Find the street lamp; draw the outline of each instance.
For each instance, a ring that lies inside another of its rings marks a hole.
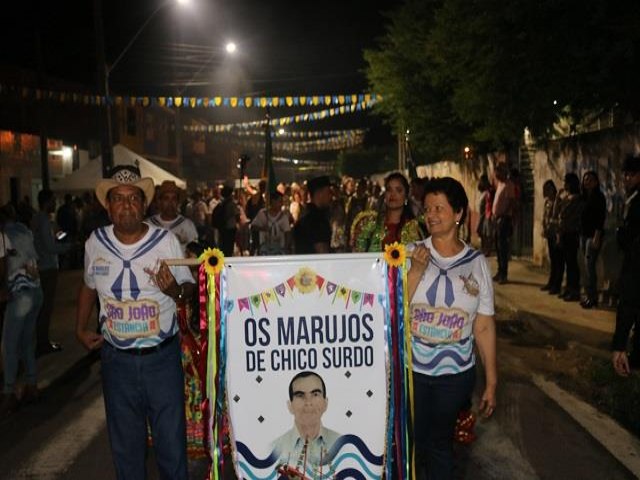
[[[98,86],[99,90],[103,95],[105,100],[104,107],[103,128],[102,151],[102,175],[106,178],[110,169],[113,165],[113,144],[111,114],[110,94],[109,81],[110,75],[131,48],[137,39],[151,21],[160,11],[174,2],[182,6],[190,4],[192,0],[166,0],[161,3],[141,25],[121,52],[110,66],[107,65],[105,57],[104,40],[104,33],[102,13],[102,0],[94,0],[94,19],[96,34],[96,39],[97,55],[99,78]]]
[[[225,49],[228,54],[233,54],[236,52],[237,48],[237,45],[233,42],[231,41],[226,44]]]

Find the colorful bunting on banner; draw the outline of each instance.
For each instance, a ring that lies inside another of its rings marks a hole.
[[[351,94],[329,95],[296,96],[290,95],[271,97],[224,97],[220,96],[202,97],[182,96],[168,97],[162,96],[158,97],[145,95],[139,96],[111,96],[107,97],[85,93],[45,90],[29,87],[0,84],[0,94],[14,95],[25,100],[33,99],[38,100],[45,99],[61,103],[71,103],[92,106],[100,106],[107,102],[112,105],[149,106],[192,108],[216,108],[220,107],[231,108],[268,108],[310,106],[340,107],[367,104],[380,100],[381,96],[374,94]]]
[[[279,297],[284,299],[288,290],[291,295],[306,294],[316,292],[320,295],[334,296],[334,302],[340,300],[345,304],[345,308],[352,304],[360,304],[362,308],[368,305],[373,307],[374,294],[370,293],[353,290],[346,287],[327,280],[323,277],[317,274],[308,267],[304,267],[297,273],[289,278],[284,282],[248,297],[238,299],[234,302],[238,305],[240,311],[251,309],[251,305],[256,309],[262,309],[267,312],[270,304],[275,303],[280,304]]]

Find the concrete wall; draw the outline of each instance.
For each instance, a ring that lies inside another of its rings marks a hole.
[[[541,225],[544,201],[542,194],[542,185],[548,179],[552,179],[558,188],[562,188],[563,178],[566,173],[574,172],[581,178],[586,171],[593,170],[597,172],[601,183],[602,190],[607,200],[607,215],[604,241],[598,264],[599,289],[606,290],[614,289],[620,266],[621,257],[615,241],[615,230],[621,221],[624,199],[624,190],[622,181],[621,164],[627,154],[640,152],[640,123],[623,127],[609,129],[554,141],[543,147],[537,149],[534,156],[533,165],[535,191],[534,214],[534,234],[533,260],[536,265],[544,265],[547,261],[547,245],[541,234]]]
[[[593,170],[597,172],[607,201],[607,215],[603,245],[598,262],[599,290],[615,293],[617,276],[620,268],[621,258],[615,239],[615,229],[621,222],[624,200],[621,166],[626,155],[640,152],[640,123],[626,126],[608,129],[553,141],[544,146],[538,146],[533,154],[532,163],[534,190],[533,247],[532,260],[534,264],[544,267],[548,265],[546,240],[542,236],[542,219],[544,202],[542,194],[542,185],[548,179],[553,180],[558,189],[562,188],[564,174],[574,172],[581,178],[586,171]],[[470,201],[471,230],[473,234],[472,243],[479,244],[475,234],[478,217],[478,196],[477,185],[479,176],[485,171],[492,178],[494,165],[505,160],[503,156],[496,155],[489,156],[459,163],[447,161],[418,167],[419,176],[437,177],[450,176],[460,181],[464,186]]]

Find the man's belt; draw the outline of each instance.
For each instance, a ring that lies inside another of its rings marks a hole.
[[[153,346],[147,347],[136,348],[122,349],[111,346],[119,352],[125,353],[131,355],[138,356],[142,356],[151,354],[156,353],[168,346],[176,339],[178,335],[176,334],[164,340],[158,344]]]

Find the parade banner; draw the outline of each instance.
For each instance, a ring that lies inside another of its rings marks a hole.
[[[221,292],[226,358],[225,364],[226,392],[235,470],[239,478],[273,480],[292,478],[312,480],[331,479],[381,479],[387,450],[389,370],[387,352],[389,297],[386,263],[379,254],[230,258],[222,271]]]

